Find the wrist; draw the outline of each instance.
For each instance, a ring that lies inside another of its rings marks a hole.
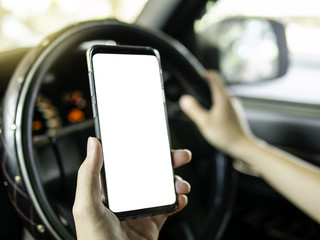
[[[246,135],[240,139],[233,144],[229,149],[228,153],[232,158],[241,160],[254,167],[257,163],[257,158],[260,154],[261,151],[266,148],[268,144],[264,141],[258,138],[253,135],[247,136],[249,135]]]

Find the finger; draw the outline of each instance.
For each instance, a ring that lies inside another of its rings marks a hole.
[[[89,138],[87,148],[87,156],[85,160],[80,167],[78,173],[77,185],[76,192],[74,208],[82,210],[87,207],[91,204],[96,203],[94,204],[101,202],[99,173],[102,167],[102,154],[100,142],[95,138]]]
[[[171,150],[173,162],[173,167],[176,168],[177,168],[186,164],[191,161],[192,155],[190,151],[188,150]]]
[[[232,104],[233,108],[234,108],[238,118],[240,124],[242,128],[248,135],[252,136],[252,132],[251,132],[250,128],[246,119],[245,112],[242,104],[240,100],[236,98],[231,98],[230,100]]]
[[[208,115],[208,111],[200,105],[200,103],[194,98],[190,96],[186,95],[181,97],[179,102],[181,108],[186,115],[198,125],[203,125],[206,120]]]
[[[191,191],[191,187],[189,183],[181,178],[180,176],[175,176],[175,184],[176,192],[178,195],[187,194]]]
[[[188,197],[185,195],[178,195],[177,200],[178,202],[177,207],[175,211],[167,215],[168,216],[170,216],[179,212],[185,208],[187,206],[188,202]]]
[[[105,204],[106,204],[106,200],[103,189],[101,182],[101,174],[100,176],[100,181],[99,179],[100,185],[100,195],[101,201]]]
[[[215,105],[219,105],[220,100],[221,101],[226,98],[224,97],[228,94],[219,73],[215,71],[207,71],[205,75],[207,79],[210,89],[212,93],[212,99],[214,103],[215,103],[219,102]]]
[[[209,70],[205,72],[204,76],[207,80],[211,90],[214,90],[212,89],[213,87],[212,83],[215,81],[215,80],[220,78],[220,76],[218,72],[213,70]]]
[[[207,79],[210,86],[213,91],[215,86],[215,85],[225,92],[225,86],[222,79],[220,74],[216,71],[215,71],[210,70],[206,72],[205,76]]]
[[[242,104],[240,100],[238,98],[234,97],[232,98],[230,98],[230,102],[231,102],[233,107],[235,108],[237,113],[242,113],[240,114],[244,113],[244,109]]]

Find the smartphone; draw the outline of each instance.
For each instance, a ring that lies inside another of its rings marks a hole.
[[[87,57],[92,104],[96,135],[101,141],[103,152],[104,165],[101,175],[101,180],[106,200],[106,205],[120,220],[153,215],[171,212],[177,208],[177,197],[175,192],[173,167],[172,162],[170,140],[163,85],[160,57],[158,51],[149,47],[95,45],[87,50]]]

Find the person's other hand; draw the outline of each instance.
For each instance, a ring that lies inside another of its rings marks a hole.
[[[241,104],[237,99],[231,99],[226,90],[218,73],[213,71],[208,71],[206,76],[212,95],[212,107],[208,110],[202,107],[196,99],[191,96],[183,96],[180,100],[180,107],[186,114],[197,126],[200,131],[207,141],[215,147],[231,155],[233,155],[237,150],[237,146],[241,146],[241,143],[247,139],[253,137],[246,121]]]
[[[114,240],[119,239],[158,239],[159,233],[164,223],[169,215],[161,215],[124,221],[120,222],[116,216],[103,204],[100,186],[100,172],[103,162],[100,142],[95,138],[89,138],[87,149],[87,156],[85,160],[79,168],[76,193],[73,209],[73,213],[76,227],[77,239],[86,239],[102,240],[110,239]],[[175,212],[171,213],[170,215],[182,210],[187,204],[187,198],[186,194],[190,192],[190,185],[186,182],[176,175],[176,181],[175,186],[178,197],[178,206]],[[178,167],[187,163],[191,160],[191,153],[187,150],[173,150],[172,153],[174,167]]]

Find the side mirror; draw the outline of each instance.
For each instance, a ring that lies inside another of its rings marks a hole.
[[[204,47],[204,65],[209,68],[214,68],[219,70],[228,84],[256,82],[274,79],[282,76],[287,72],[288,66],[288,50],[285,33],[283,25],[273,20],[261,18],[252,18],[241,17],[226,19],[210,26],[199,35]],[[212,58],[217,58],[217,52],[219,57],[218,62]],[[209,66],[213,63],[217,66]]]

